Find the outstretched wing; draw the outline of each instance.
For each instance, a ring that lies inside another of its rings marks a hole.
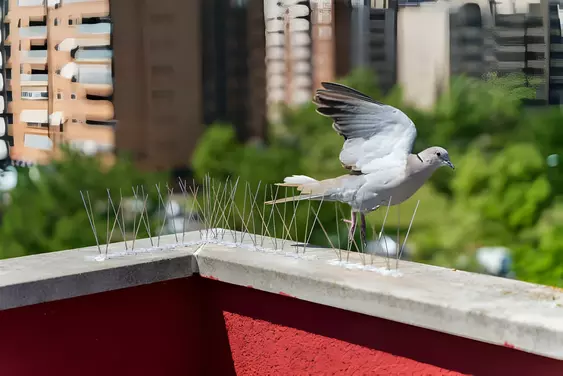
[[[388,171],[396,168],[398,172],[406,165],[407,157],[411,152],[417,134],[415,125],[410,118],[397,108],[378,102],[356,90],[340,84],[323,82],[323,89],[317,89],[313,102],[317,105],[317,112],[333,119],[333,129],[346,139],[339,157],[344,167],[354,172],[366,174],[381,171]]]

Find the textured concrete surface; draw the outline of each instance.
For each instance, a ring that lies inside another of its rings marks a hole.
[[[109,258],[101,261],[95,259],[99,254],[97,247],[92,247],[0,260],[0,310],[12,308],[119,289],[190,276],[198,269],[193,254],[199,245],[177,247],[172,249],[166,249],[167,245],[176,243],[175,235],[167,235],[160,238],[160,244],[163,249],[156,249],[149,251],[151,244],[148,239],[137,240],[135,246],[138,254],[123,255],[124,243],[114,243],[109,246],[108,253]],[[199,241],[199,232],[193,232],[186,235],[185,243]],[[103,246],[101,252],[106,252]]]
[[[379,270],[375,271],[354,269],[352,263],[362,263],[358,257],[351,257],[348,267],[331,264],[336,256],[332,250],[308,249],[305,254],[306,258],[292,257],[290,251],[295,248],[288,241],[286,254],[265,253],[242,248],[234,248],[208,243],[195,253],[200,274],[220,281],[285,295],[312,302],[331,306],[459,336],[563,360],[563,292],[559,289],[512,280],[409,262],[400,262],[398,274],[386,274]],[[386,263],[384,259],[376,257],[373,264],[384,271]]]

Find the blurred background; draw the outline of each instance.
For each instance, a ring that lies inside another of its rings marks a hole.
[[[178,194],[178,178],[199,187],[207,174],[218,182],[237,179],[261,190],[260,201],[275,194],[267,186],[295,173],[322,179],[345,173],[337,159],[343,141],[331,128],[330,121],[316,114],[310,99],[322,81],[339,81],[406,112],[418,126],[417,151],[432,145],[447,146],[456,171],[439,170],[414,198],[391,210],[385,230],[393,238],[398,228],[404,236],[417,200],[421,202],[408,240],[407,259],[563,287],[563,171],[558,159],[563,151],[563,56],[561,7],[558,1],[418,0],[380,1],[344,0],[2,0],[0,108],[0,259],[91,245],[95,242],[79,191],[89,191],[100,239],[106,239],[107,188],[118,203],[122,200],[127,222],[133,221],[139,209],[139,187],[145,187],[152,227],[165,215],[176,228],[198,228],[197,213],[186,223],[186,212],[198,212],[190,195]],[[335,207],[327,204],[320,210],[320,220],[334,242],[345,237],[346,227],[338,224]],[[368,215],[369,228],[380,228],[385,213],[381,210]],[[155,188],[159,183],[167,193],[167,210],[161,211]],[[327,239],[319,227],[313,234],[310,242],[327,246]],[[303,223],[309,212],[304,204],[296,218]],[[236,204],[243,205],[244,194],[236,196]],[[115,230],[111,242],[123,239]]]

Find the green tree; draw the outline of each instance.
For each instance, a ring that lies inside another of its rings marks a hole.
[[[440,221],[435,221],[433,231],[415,235],[416,241],[422,245],[417,256],[421,261],[458,266],[459,255],[471,255],[478,247],[488,245],[521,245],[522,235],[528,229],[534,228],[540,217],[553,201],[552,189],[547,176],[547,167],[544,159],[536,146],[530,143],[520,143],[507,146],[503,151],[493,153],[476,146],[470,147],[466,155],[460,160],[451,184],[452,193],[448,212],[440,213],[444,218]]]
[[[28,173],[20,174],[18,185],[10,194],[10,203],[2,209],[2,225],[0,229],[0,258],[13,257],[46,252],[76,248],[95,244],[95,239],[83,203],[80,192],[88,193],[94,214],[94,220],[101,243],[106,243],[107,201],[107,189],[110,190],[116,210],[120,201],[120,189],[124,197],[131,197],[133,187],[142,187],[149,194],[148,205],[151,224],[155,225],[155,212],[158,205],[155,183],[166,183],[163,175],[144,173],[136,169],[129,160],[120,159],[111,167],[104,167],[99,159],[66,150],[63,158],[47,166],[39,167],[39,179],[31,179]],[[121,240],[120,231],[116,228],[113,234],[113,241]],[[138,237],[146,236],[145,227],[141,226]],[[113,210],[110,206],[110,216],[113,217]],[[131,224],[129,231],[133,232]]]

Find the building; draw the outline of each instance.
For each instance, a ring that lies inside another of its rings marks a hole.
[[[245,0],[241,1],[221,0],[202,0],[201,35],[205,42],[201,44],[202,54],[202,67],[203,123],[226,122],[233,124],[239,137],[243,140],[255,138],[264,139],[266,135],[266,44],[264,17],[264,0]]]
[[[5,71],[8,108],[7,124],[14,143],[10,151],[12,160],[39,163],[47,162],[62,143],[89,154],[100,152],[111,153],[114,147],[114,112],[111,100],[113,92],[112,75],[111,24],[109,16],[109,4],[107,0],[48,0],[9,0],[4,22],[4,52],[7,58]]]
[[[11,138],[8,133],[8,126],[6,117],[7,113],[6,103],[7,101],[5,79],[5,52],[3,42],[4,27],[0,27],[0,101],[0,175],[11,163],[9,153]],[[0,24],[3,25],[4,18],[3,5],[0,9]]]
[[[4,54],[6,59],[5,129],[12,159],[37,163],[47,162],[63,143],[90,154],[103,152],[110,156],[116,151],[129,154],[143,168],[154,170],[187,170],[195,147],[207,124],[215,122],[228,122],[234,125],[241,140],[266,137],[266,95],[264,4],[262,0],[253,0],[233,2],[229,0],[162,0],[157,2],[145,0],[5,0]]]
[[[114,54],[114,83],[115,87],[114,102],[118,125],[116,129],[116,146],[118,151],[127,151],[143,169],[164,170],[187,164],[203,128],[201,112],[201,75],[199,1],[166,0],[158,1],[121,0],[110,2],[111,12],[114,28],[113,38]]]
[[[320,87],[322,81],[332,81],[349,73],[351,66],[350,56],[352,50],[350,41],[351,29],[352,5],[350,1],[321,0],[265,0],[265,9],[267,60],[268,115],[274,122],[279,115],[277,104],[298,105],[310,102],[314,90]]]
[[[116,131],[116,144],[118,151],[128,151],[140,166],[153,170],[174,170],[180,175],[188,168],[194,150],[207,125],[216,122],[227,122],[234,125],[241,139],[264,138],[266,126],[265,111],[265,82],[263,0],[251,0],[244,2],[233,2],[229,0],[165,0],[157,1],[122,0],[110,2],[114,26],[113,40],[114,52],[114,102],[118,124]]]

